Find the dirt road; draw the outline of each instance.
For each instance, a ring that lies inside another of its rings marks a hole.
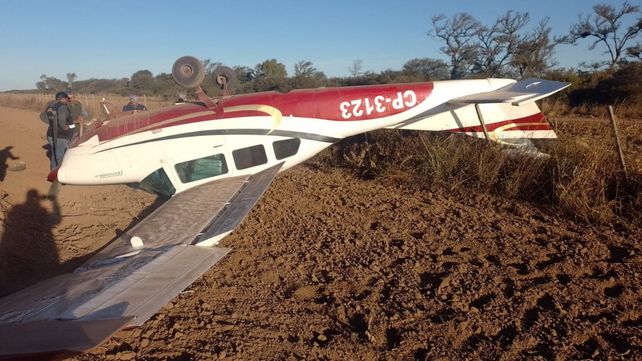
[[[370,181],[357,180],[347,172],[312,161],[281,174],[239,229],[221,242],[234,251],[141,327],[120,332],[90,353],[67,356],[77,360],[112,359],[120,360],[301,359],[431,360],[490,359],[642,359],[642,230],[617,225],[595,226],[570,221],[551,209],[475,193],[429,189],[408,175]],[[0,108],[0,150],[12,145],[11,155],[27,162],[26,171],[8,172],[0,183],[0,204],[3,208],[0,244],[0,296],[55,274],[71,270],[152,207],[155,197],[123,186],[97,187],[63,187],[58,201],[60,218],[51,202],[30,195],[47,193],[44,126],[33,112]],[[4,165],[19,161],[6,157]]]

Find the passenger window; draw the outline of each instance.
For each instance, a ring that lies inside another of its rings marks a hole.
[[[248,168],[267,163],[267,158],[265,150],[263,145],[257,145],[251,147],[243,148],[235,150],[232,153],[236,167],[239,171],[240,170]]]
[[[298,151],[301,141],[299,138],[294,138],[292,139],[281,140],[273,142],[273,147],[275,154],[276,159],[279,160],[295,155]]]
[[[160,168],[159,169],[150,174],[144,179],[140,183],[138,187],[139,188],[148,192],[168,196],[172,196],[175,192],[175,188],[168,177],[164,169]]]
[[[210,156],[175,164],[175,168],[182,183],[187,183],[224,174],[228,172],[224,154],[217,154]]]

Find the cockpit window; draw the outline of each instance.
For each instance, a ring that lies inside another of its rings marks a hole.
[[[228,172],[228,169],[225,158],[223,154],[214,155],[175,164],[175,168],[182,183],[187,183],[224,174]]]
[[[176,192],[175,188],[168,177],[164,169],[160,168],[150,174],[145,178],[141,181],[138,187],[139,188],[148,192],[167,196],[171,196]]]

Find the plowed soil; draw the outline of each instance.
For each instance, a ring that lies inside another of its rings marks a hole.
[[[351,172],[312,161],[280,174],[241,226],[221,243],[234,251],[139,328],[119,332],[103,344],[85,354],[59,355],[58,359],[97,360],[326,359],[330,360],[593,359],[642,359],[642,229],[619,225],[594,225],[576,222],[550,208],[479,193],[428,188],[408,174],[368,181],[353,177]],[[69,272],[121,232],[144,217],[159,203],[154,196],[122,186],[94,187],[63,187],[56,202],[43,199],[48,190],[45,127],[34,112],[0,108],[0,219],[0,296],[60,273]],[[24,160],[28,168],[22,171],[2,170]]]

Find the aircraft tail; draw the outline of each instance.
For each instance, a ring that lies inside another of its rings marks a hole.
[[[556,138],[555,132],[541,112],[535,101],[541,99],[565,88],[571,84],[537,79],[528,79],[519,82],[513,83],[490,92],[484,92],[451,99],[435,108],[388,128],[411,130],[438,131],[445,131],[464,134],[480,138],[487,138],[492,141],[503,144],[524,145],[532,146],[530,140],[541,139],[552,139]]]

